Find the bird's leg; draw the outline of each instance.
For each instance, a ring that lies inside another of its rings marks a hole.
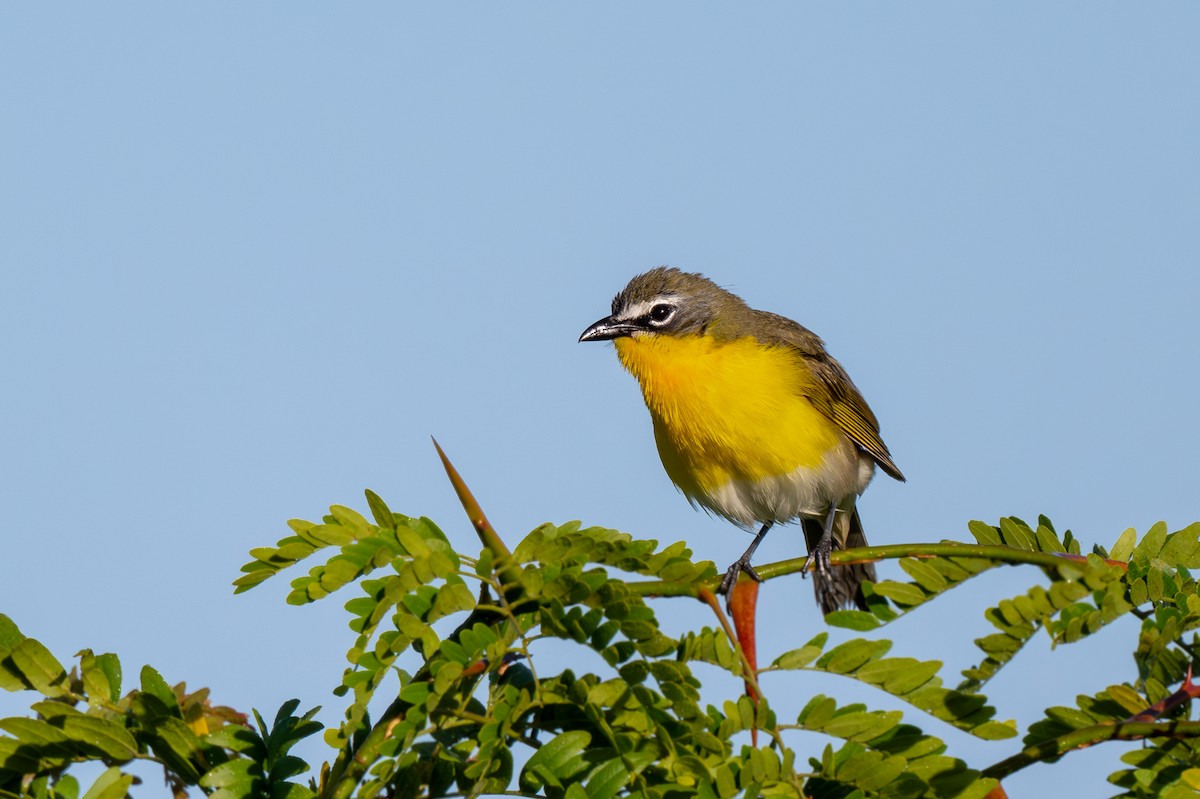
[[[757,582],[763,582],[752,567],[750,561],[759,544],[773,525],[773,521],[769,521],[764,524],[742,556],[728,568],[720,586],[717,592],[728,597],[733,586],[736,582],[740,572],[744,572]]]
[[[836,503],[831,503],[830,509],[826,519],[820,539],[810,552],[802,570],[802,574],[806,573],[810,564],[815,565],[815,572],[820,575],[828,575],[830,568],[830,556],[833,546],[833,529],[838,508]]]

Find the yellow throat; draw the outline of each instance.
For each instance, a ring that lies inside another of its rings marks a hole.
[[[688,498],[723,514],[705,498],[734,481],[756,482],[808,470],[819,471],[831,453],[845,447],[847,440],[839,427],[804,398],[819,389],[803,360],[787,347],[764,345],[750,335],[725,342],[704,333],[678,336],[638,333],[613,340],[621,364],[638,379],[653,422],[659,454],[670,478]]]

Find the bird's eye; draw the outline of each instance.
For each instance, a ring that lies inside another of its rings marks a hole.
[[[675,311],[674,306],[667,304],[656,304],[651,309],[649,313],[649,318],[652,323],[661,325],[671,318]]]

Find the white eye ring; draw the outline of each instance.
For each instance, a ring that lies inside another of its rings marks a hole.
[[[676,310],[675,306],[665,303],[657,303],[652,307],[647,315],[649,322],[652,326],[661,326],[670,320],[674,315]]]

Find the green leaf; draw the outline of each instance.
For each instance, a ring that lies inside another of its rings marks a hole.
[[[367,499],[369,507],[376,524],[383,529],[394,530],[396,525],[396,521],[394,516],[387,504],[374,492],[367,488],[364,493]]]
[[[826,623],[832,626],[863,632],[875,629],[882,625],[881,620],[874,614],[866,611],[856,610],[838,610],[824,616]]]
[[[5,655],[25,637],[20,631],[15,623],[11,618],[4,614],[0,614],[0,658]]]
[[[7,616],[0,614],[0,663],[0,688],[10,691],[20,691],[32,688],[31,684],[10,656],[12,649],[20,645],[25,638]]]
[[[97,716],[83,715],[69,715],[63,719],[62,731],[74,740],[99,750],[103,755],[117,761],[127,761],[132,759],[138,754],[138,747],[134,738],[123,726]]]
[[[624,787],[630,779],[630,775],[623,762],[619,758],[608,761],[594,769],[588,777],[585,789],[589,799],[612,799],[620,788]]]
[[[772,666],[781,669],[800,669],[805,667],[821,656],[824,646],[828,639],[828,633],[820,633],[801,648],[783,653],[773,661]]]
[[[1058,538],[1051,527],[1040,525],[1035,532],[1038,549],[1044,552],[1050,552],[1055,553],[1067,551],[1064,545]]]
[[[317,794],[305,785],[294,783],[276,783],[272,786],[271,799],[313,799]]]
[[[321,535],[321,539],[328,543],[342,545],[355,539],[371,535],[371,525],[361,514],[351,508],[339,505],[333,505],[330,509],[331,514],[339,523],[345,529],[334,534],[333,539],[328,539]]]
[[[883,581],[874,584],[874,592],[891,600],[901,606],[913,606],[918,605],[926,601],[927,595],[918,587],[911,584],[892,581]]]
[[[133,775],[122,773],[119,768],[114,766],[104,771],[83,796],[83,799],[123,799],[126,795],[133,782]]]
[[[275,760],[272,765],[271,770],[271,780],[277,784],[283,781],[299,775],[305,773],[309,767],[306,761],[298,757],[291,755],[286,755]]]
[[[1174,567],[1195,568],[1200,567],[1200,523],[1194,523],[1188,527],[1169,535],[1158,557],[1169,566]]]
[[[869,662],[884,655],[891,647],[891,643],[887,641],[875,641],[864,639],[854,639],[836,646],[819,659],[817,665],[824,670],[836,674],[845,674],[855,671]]]
[[[20,742],[30,744],[37,747],[57,747],[69,744],[71,738],[62,731],[43,720],[17,717],[0,719],[0,729],[9,733]]]
[[[1157,557],[1165,544],[1167,536],[1167,529],[1165,523],[1159,522],[1152,526],[1135,548],[1131,559],[1143,564],[1148,563],[1153,558]]]
[[[261,764],[250,760],[239,758],[222,763],[207,771],[200,779],[198,784],[202,787],[212,789],[223,789],[236,796],[250,797],[260,793],[266,781]]]
[[[159,701],[173,715],[182,717],[177,698],[174,692],[161,675],[148,665],[143,667],[140,673],[140,679],[141,691]]]
[[[0,613],[0,689],[11,691],[23,690],[30,687],[10,658],[11,650],[25,638],[16,625],[8,616]]]
[[[868,663],[859,670],[856,676],[861,680],[881,687],[890,693],[897,695],[904,695],[912,692],[924,685],[936,676],[942,665],[940,661],[921,661],[911,658],[889,658]]]
[[[1135,547],[1137,536],[1134,528],[1127,528],[1119,537],[1110,550],[1108,556],[1111,560],[1128,561],[1132,557]]]
[[[399,698],[403,701],[413,705],[422,705],[431,693],[431,685],[427,682],[414,682],[407,685],[400,691]]]
[[[968,523],[968,529],[975,538],[978,544],[985,545],[998,545],[1003,543],[998,529],[981,521],[973,520]]]
[[[80,652],[82,679],[91,704],[102,702],[116,702],[120,699],[122,683],[122,671],[120,662],[116,655],[109,653],[95,655],[88,649]]]
[[[888,712],[854,712],[841,714],[829,720],[822,729],[825,733],[842,739],[869,742],[876,739],[897,725],[903,716],[898,710]]]
[[[54,784],[54,791],[57,799],[78,799],[79,795],[79,788],[78,781],[71,774],[62,774]]]
[[[535,791],[545,784],[561,785],[578,773],[584,766],[584,762],[580,755],[591,741],[591,735],[584,730],[563,732],[537,749],[527,762],[520,776],[520,784],[527,790]]]
[[[931,594],[939,593],[949,588],[951,584],[935,565],[937,561],[930,562],[924,559],[912,558],[903,558],[899,562],[902,569],[911,576],[920,587]]]
[[[1000,520],[999,528],[1003,543],[1011,547],[1032,551],[1038,551],[1036,535],[1025,523],[1014,517],[1005,517]]]
[[[193,783],[199,780],[205,760],[200,740],[182,719],[173,717],[163,717],[158,720],[148,737],[151,749],[186,780]]]
[[[59,661],[37,640],[30,638],[24,638],[13,647],[9,656],[11,662],[19,674],[23,676],[34,689],[49,697],[60,697],[68,692],[68,683],[66,671]]]
[[[265,743],[259,734],[251,728],[238,724],[227,724],[220,729],[204,737],[204,744],[228,749],[256,760],[266,759],[267,753]]]

